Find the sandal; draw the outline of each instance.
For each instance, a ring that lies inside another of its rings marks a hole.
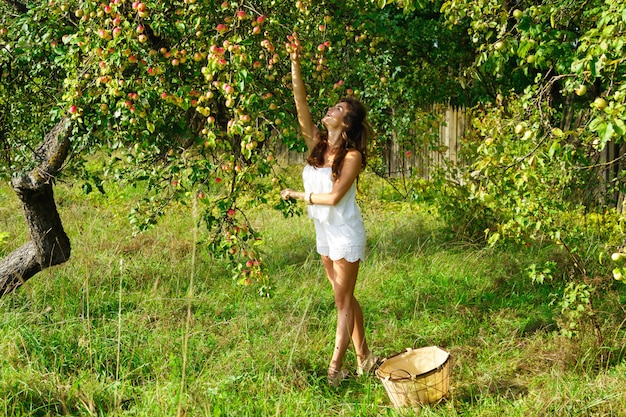
[[[379,358],[370,351],[365,359],[360,363],[362,364],[357,365],[357,375],[366,375],[370,373],[374,369],[378,362]]]
[[[338,370],[332,367],[331,366],[328,370],[328,383],[332,386],[336,387],[340,385],[343,380],[348,376],[348,371],[342,368]]]

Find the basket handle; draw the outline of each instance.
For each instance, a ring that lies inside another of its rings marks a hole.
[[[395,371],[396,372],[403,372],[407,374],[409,379],[414,379],[414,376],[409,372],[403,369],[398,369],[400,368],[396,369],[395,369],[389,372],[389,375],[384,379],[388,380],[392,378]]]

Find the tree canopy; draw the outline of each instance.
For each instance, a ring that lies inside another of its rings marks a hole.
[[[486,236],[492,244],[505,237],[526,243],[549,238],[571,249],[572,257],[584,242],[583,231],[570,226],[564,213],[603,211],[610,207],[622,208],[622,163],[602,160],[606,146],[621,146],[625,134],[624,33],[626,18],[620,0],[518,2],[430,1],[298,1],[294,4],[269,0],[245,1],[78,1],[20,2],[7,0],[0,2],[0,175],[7,176],[35,168],[40,162],[35,150],[45,135],[63,119],[69,119],[71,151],[60,175],[82,183],[85,192],[106,192],[106,181],[126,181],[147,187],[145,195],[130,217],[138,231],[154,225],[169,201],[189,202],[195,196],[202,204],[210,249],[234,260],[236,278],[247,283],[261,271],[255,244],[260,236],[246,221],[245,207],[270,202],[288,214],[296,210],[289,202],[275,201],[281,181],[274,172],[276,146],[302,151],[304,145],[297,133],[290,88],[288,49],[291,33],[298,32],[304,46],[303,70],[316,120],[341,96],[352,94],[366,102],[377,135],[372,153],[391,140],[417,146],[429,139],[420,129],[429,115],[423,107],[436,102],[472,108],[472,122],[461,151],[468,166],[449,166],[422,194],[439,205],[441,214],[474,236]],[[622,235],[616,235],[606,245],[617,248]],[[606,178],[598,188],[594,185],[602,174]]]
[[[188,203],[196,196],[203,205],[203,219],[208,229],[210,250],[231,258],[236,263],[235,276],[244,283],[261,274],[255,243],[260,237],[246,220],[245,207],[270,202],[289,214],[295,210],[289,202],[275,202],[280,181],[273,171],[276,146],[302,151],[304,145],[297,133],[289,73],[288,44],[292,32],[298,32],[304,48],[303,70],[316,119],[343,95],[354,95],[365,101],[381,141],[389,139],[389,132],[400,130],[417,106],[435,102],[471,103],[477,98],[459,83],[457,75],[474,57],[465,33],[447,25],[437,5],[409,10],[362,1],[329,2],[223,1],[140,1],[112,0],[107,3],[92,1],[39,1],[24,3],[7,0],[0,2],[0,108],[1,175],[8,176],[33,169],[42,159],[34,151],[48,131],[64,119],[70,120],[69,140],[72,145],[63,170],[54,175],[81,182],[85,192],[106,192],[106,181],[126,181],[146,187],[145,197],[131,214],[131,221],[139,231],[155,224],[170,200]],[[395,111],[404,117],[391,117]]]

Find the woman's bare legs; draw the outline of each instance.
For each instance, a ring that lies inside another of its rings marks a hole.
[[[335,346],[330,364],[330,368],[337,370],[341,369],[344,355],[352,338],[359,364],[366,358],[369,353],[365,335],[363,314],[360,305],[354,296],[354,291],[360,262],[349,262],[344,259],[333,261],[325,256],[321,256],[327,276],[332,286],[337,310],[337,324]]]

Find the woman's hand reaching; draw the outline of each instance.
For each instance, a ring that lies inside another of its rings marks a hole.
[[[298,62],[301,55],[301,45],[298,36],[296,32],[291,35],[287,37],[289,41],[286,45],[288,51],[290,55],[290,60]]]

